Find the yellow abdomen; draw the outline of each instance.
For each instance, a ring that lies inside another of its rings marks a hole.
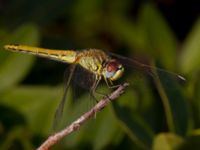
[[[16,52],[28,53],[40,56],[45,57],[59,61],[65,62],[68,63],[75,63],[76,59],[77,52],[73,50],[60,50],[50,49],[34,47],[30,46],[22,45],[15,45],[9,44],[11,45],[5,45],[4,48],[8,50],[10,50]]]

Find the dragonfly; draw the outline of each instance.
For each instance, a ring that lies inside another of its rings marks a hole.
[[[160,68],[154,67],[141,63],[138,61],[119,55],[112,53],[107,53],[102,50],[98,49],[88,49],[80,51],[70,50],[51,49],[35,47],[24,45],[8,44],[10,45],[5,45],[4,48],[11,51],[23,53],[27,53],[44,57],[54,60],[59,61],[70,64],[72,64],[72,66],[70,70],[70,73],[66,82],[66,86],[65,88],[64,95],[56,111],[55,116],[61,116],[63,112],[64,106],[66,99],[67,91],[75,69],[75,66],[79,65],[82,68],[88,72],[93,75],[94,78],[90,87],[90,92],[93,96],[94,95],[99,84],[101,80],[104,80],[108,87],[111,88],[115,88],[119,86],[112,83],[119,79],[123,76],[124,72],[125,69],[124,64],[128,64],[128,65],[137,69],[138,70],[140,70],[153,74],[152,69],[154,69],[171,74],[182,80],[186,79],[180,75]]]

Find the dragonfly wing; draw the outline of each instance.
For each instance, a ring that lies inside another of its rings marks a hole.
[[[184,81],[185,79],[184,77],[180,75],[170,71],[167,71],[167,70],[156,67],[141,63],[139,61],[126,57],[112,53],[109,53],[110,56],[118,60],[124,65],[127,67],[134,69],[140,72],[140,73],[147,74],[154,78],[158,77],[156,73],[160,73],[164,74],[169,75],[174,78],[178,80],[180,80]]]
[[[79,100],[80,97],[84,94],[88,95],[90,100],[92,100],[88,103],[89,105],[89,107],[94,105],[93,101],[94,102],[98,101],[97,100],[94,94],[94,90],[96,94],[96,86],[97,86],[99,82],[97,82],[96,75],[87,70],[80,66],[77,66],[73,78],[73,87],[74,85],[73,92],[74,90],[73,94],[74,94],[73,98],[75,101],[75,102]],[[90,103],[92,104],[89,104]]]
[[[77,66],[76,69],[73,80],[75,84],[74,85],[79,87],[85,90],[90,90],[92,87],[94,83],[96,78],[95,79],[95,74],[90,72],[90,71],[87,70],[80,66]]]
[[[76,66],[75,64],[70,66],[70,70],[68,71],[70,71],[67,75],[65,72],[65,76],[64,80],[65,79],[64,94],[57,108],[55,113],[54,118],[53,128],[56,129],[57,126],[59,121],[61,120],[63,112],[66,99],[66,98],[68,91],[70,83],[70,82],[72,79],[72,77],[74,73]]]

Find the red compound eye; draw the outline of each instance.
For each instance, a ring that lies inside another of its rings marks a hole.
[[[119,66],[120,64],[114,60],[110,62],[107,64],[107,71],[110,72],[116,72],[119,68]]]
[[[114,60],[110,60],[106,65],[106,67],[103,73],[104,77],[109,79],[113,81],[116,80],[122,76],[124,69],[122,65],[117,61],[113,59]]]

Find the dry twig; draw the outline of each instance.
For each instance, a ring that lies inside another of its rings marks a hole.
[[[81,125],[87,121],[87,120],[96,115],[96,113],[102,110],[110,101],[114,100],[120,96],[124,91],[124,90],[128,85],[128,83],[123,83],[125,84],[121,85],[107,97],[102,98],[92,109],[85,113],[83,115],[73,122],[68,126],[62,130],[49,137],[48,138],[38,149],[39,150],[47,150],[52,146],[58,142],[63,138],[69,134],[79,129]]]

